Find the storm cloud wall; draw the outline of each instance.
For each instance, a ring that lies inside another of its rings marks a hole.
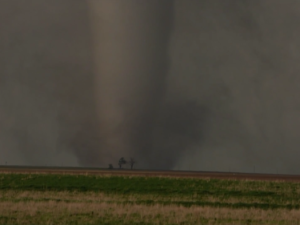
[[[0,4],[0,124],[0,162],[37,165],[66,165],[105,166],[109,163],[116,164],[119,157],[135,157],[139,162],[138,167],[254,172],[299,173],[300,122],[299,77],[300,31],[298,27],[300,3],[296,1],[267,0],[255,1],[222,1],[174,0],[173,15],[164,17],[162,11],[169,7],[162,5],[148,5],[149,11],[140,6],[128,6],[122,1],[100,1],[92,7],[82,0],[26,0],[2,0]],[[113,35],[116,45],[108,40],[117,30],[123,35]],[[155,10],[160,16],[156,18],[151,14]],[[108,11],[118,13],[109,18]],[[149,48],[154,43],[161,48]],[[129,11],[140,7],[141,11]],[[124,26],[118,27],[121,19]],[[132,50],[131,45],[140,47]],[[162,25],[156,25],[160,19]],[[168,21],[173,17],[173,22]]]
[[[299,41],[300,30],[298,26],[300,3],[295,1],[266,0],[260,1],[176,1],[175,9],[175,28],[171,46],[172,64],[168,83],[169,87],[168,97],[169,101],[176,101],[178,96],[187,100],[193,100],[204,107],[208,112],[204,118],[205,122],[201,124],[202,136],[198,136],[197,140],[180,160],[177,168],[186,168],[210,170],[213,164],[214,170],[281,173],[285,172],[294,173],[300,172],[297,163],[299,156],[299,134],[300,129],[299,96],[300,88],[299,77],[300,67],[298,62],[300,58]]]
[[[73,153],[78,149],[88,149],[92,151],[98,147],[93,138],[95,132],[91,121],[95,122],[94,109],[94,94],[92,89],[93,79],[92,69],[89,22],[86,2],[79,0],[30,0],[26,1],[18,0],[2,0],[0,4],[0,126],[0,163],[15,164],[44,165],[78,165],[77,158]]]

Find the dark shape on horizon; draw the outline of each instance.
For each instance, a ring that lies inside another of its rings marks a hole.
[[[119,167],[119,169],[122,169],[122,166],[125,165],[126,165],[127,161],[123,158],[125,157],[121,157],[118,163]]]
[[[133,170],[133,166],[137,163],[135,159],[131,157],[129,162],[131,170],[132,168]]]

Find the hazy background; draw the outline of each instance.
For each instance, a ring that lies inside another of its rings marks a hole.
[[[167,65],[168,71],[164,76],[164,89],[161,94],[161,102],[151,123],[154,135],[151,140],[152,149],[129,152],[120,150],[120,157],[130,158],[134,152],[141,168],[148,157],[152,164],[145,167],[151,168],[234,171],[248,172],[299,173],[300,141],[300,91],[299,36],[300,2],[291,0],[259,0],[255,1],[219,0],[175,0],[173,14],[168,17],[173,19],[168,43],[163,48],[168,51]],[[101,156],[109,151],[103,147],[98,125],[99,116],[96,105],[93,41],[87,3],[82,0],[0,0],[0,164],[45,165],[97,166],[106,167],[110,162],[116,166],[119,157],[111,156],[108,163],[101,161]],[[127,89],[138,88],[133,80],[133,86]],[[135,109],[139,110],[142,105],[138,104]],[[147,93],[156,93],[154,88]],[[126,56],[130,57],[130,50]],[[122,92],[127,93],[125,87]]]

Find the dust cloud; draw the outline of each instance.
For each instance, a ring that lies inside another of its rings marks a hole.
[[[299,173],[300,121],[300,91],[299,36],[300,30],[298,26],[300,3],[296,1],[267,0],[253,1],[191,0],[159,1],[113,0],[101,0],[96,3],[79,0],[2,0],[0,7],[0,163],[38,165],[74,165],[106,167],[110,163],[116,164],[120,157],[135,157],[138,162],[137,168],[283,173]]]

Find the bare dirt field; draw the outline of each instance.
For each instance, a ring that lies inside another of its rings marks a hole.
[[[130,176],[142,176],[151,177],[155,176],[162,177],[201,178],[233,179],[252,180],[268,180],[295,181],[300,182],[300,175],[278,174],[270,174],[252,173],[220,172],[214,172],[192,171],[173,171],[169,170],[167,171],[145,170],[140,170],[114,169],[112,170],[96,168],[64,167],[33,167],[11,166],[0,166],[0,173],[32,173],[55,174],[71,174],[102,175]]]

